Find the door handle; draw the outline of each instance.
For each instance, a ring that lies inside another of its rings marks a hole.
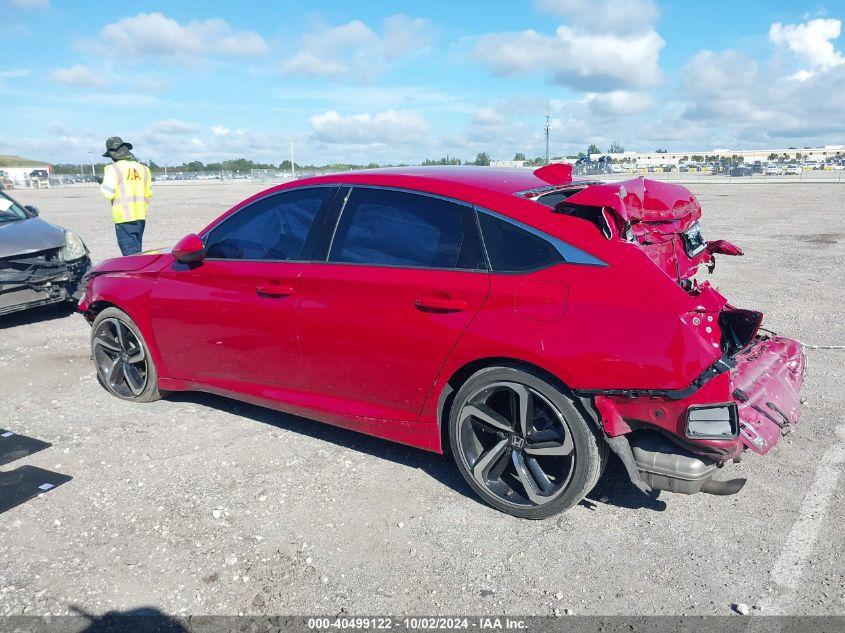
[[[256,287],[256,293],[261,296],[278,298],[282,297],[286,297],[294,294],[294,289],[291,285],[286,285],[275,282],[266,282],[268,283],[261,284]]]
[[[415,300],[415,304],[416,308],[422,311],[439,312],[459,312],[467,309],[467,305],[466,301],[458,299],[452,299],[447,297],[427,296]]]

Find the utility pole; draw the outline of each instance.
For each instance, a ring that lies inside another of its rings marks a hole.
[[[294,141],[291,137],[290,144],[290,151],[291,173],[291,178],[295,180],[295,174],[294,151]]]
[[[549,165],[550,159],[550,115],[547,110],[545,117],[545,164]]]
[[[92,171],[92,177],[96,177],[94,162],[93,153],[94,152],[88,151],[91,163]]]

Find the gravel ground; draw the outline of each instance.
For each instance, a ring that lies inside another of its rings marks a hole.
[[[72,482],[0,515],[0,614],[67,613],[73,605],[95,613],[151,606],[173,614],[393,613],[624,614],[731,614],[734,603],[749,605],[751,613],[845,614],[845,495],[843,491],[843,350],[810,348],[804,416],[799,427],[765,458],[750,455],[729,474],[750,478],[743,492],[733,497],[662,495],[653,501],[635,491],[616,462],[584,503],[557,518],[533,523],[501,514],[477,502],[452,465],[441,457],[264,409],[202,394],[182,394],[148,405],[132,405],[109,396],[97,383],[88,354],[89,328],[80,316],[53,307],[0,319],[0,427],[52,442],[54,447],[4,467],[4,471],[26,463],[73,475]],[[767,327],[818,346],[843,346],[843,256],[845,187],[832,184],[692,184],[705,209],[705,236],[729,238],[747,250],[744,258],[721,257],[714,280],[737,305],[763,309]],[[144,246],[170,245],[187,232],[199,229],[230,205],[262,187],[243,183],[158,186]],[[14,192],[21,201],[39,205],[43,217],[82,234],[96,261],[118,254],[108,211],[95,189]]]

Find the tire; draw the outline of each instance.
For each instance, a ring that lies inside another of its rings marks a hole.
[[[111,394],[124,400],[147,403],[160,399],[163,395],[159,392],[157,372],[148,347],[140,331],[130,317],[119,308],[110,307],[101,311],[94,320],[91,331],[91,354],[100,384]]]
[[[482,369],[471,376],[459,389],[453,401],[449,416],[449,445],[458,468],[472,489],[487,503],[496,509],[520,518],[541,519],[563,512],[579,502],[595,486],[607,462],[608,448],[595,427],[563,391],[537,372],[501,366]]]

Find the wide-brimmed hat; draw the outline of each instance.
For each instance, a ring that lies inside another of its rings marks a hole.
[[[123,139],[119,137],[115,136],[107,139],[106,144],[106,151],[103,155],[103,157],[110,157],[112,153],[116,151],[122,147],[124,147],[128,150],[130,150],[134,147],[131,143],[123,141]]]

